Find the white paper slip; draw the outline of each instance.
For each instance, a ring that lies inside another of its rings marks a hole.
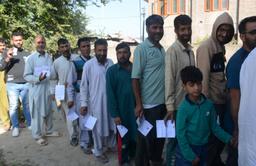
[[[97,120],[98,119],[90,115],[86,115],[83,124],[84,122],[84,126],[90,130],[92,130],[94,127],[96,123]]]
[[[13,47],[13,56],[17,56],[18,49],[15,47]]]
[[[73,121],[79,118],[79,117],[76,112],[75,110],[75,106],[73,106],[69,111],[67,115],[67,120],[69,121]]]
[[[168,120],[167,123],[167,138],[175,138],[176,136],[175,126],[175,122],[173,120],[173,122],[170,120]]]
[[[117,128],[119,133],[122,139],[124,136],[128,131],[128,130],[125,126],[121,125],[117,125]]]
[[[34,68],[34,74],[35,76],[39,76],[42,74],[40,73],[46,74],[47,77],[51,76],[50,75],[50,67],[48,66],[38,66]]]
[[[146,120],[145,119],[143,116],[140,120],[140,124],[139,124],[138,129],[144,136],[148,136],[147,135],[153,127],[150,123]]]
[[[56,100],[60,100],[58,101],[63,100],[64,100],[65,94],[65,86],[63,85],[56,85],[55,90],[55,96]]]
[[[157,138],[174,138],[175,136],[175,124],[170,121],[172,120],[168,120],[166,124],[165,125],[164,120],[156,120],[156,126],[157,134]]]

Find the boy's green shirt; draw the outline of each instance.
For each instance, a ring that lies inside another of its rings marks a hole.
[[[178,143],[180,147],[182,153],[185,159],[192,161],[196,158],[196,154],[191,149],[190,145],[203,145],[208,143],[208,138],[211,132],[218,138],[223,142],[227,143],[231,140],[231,136],[222,129],[217,123],[216,112],[213,103],[209,100],[203,95],[200,96],[200,103],[195,103],[190,100],[187,95],[180,105],[178,109],[176,121],[176,132]]]

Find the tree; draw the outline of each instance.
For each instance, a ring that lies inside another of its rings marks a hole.
[[[34,38],[36,34],[41,34],[45,36],[48,44],[48,49],[52,50],[52,51],[56,49],[56,41],[61,37],[65,37],[70,40],[73,46],[79,36],[90,35],[90,31],[86,30],[87,22],[87,18],[82,9],[86,9],[86,6],[90,3],[97,5],[100,3],[105,4],[109,2],[109,0],[0,0],[0,35],[8,40],[13,30],[22,30],[24,34],[26,40],[24,46],[26,49],[31,50],[33,49],[32,44]]]

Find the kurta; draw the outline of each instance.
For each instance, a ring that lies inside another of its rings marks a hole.
[[[256,127],[256,120],[255,122],[256,116],[255,106],[256,90],[255,86],[256,84],[256,79],[255,74],[256,68],[255,63],[256,65],[256,48],[255,47],[250,53],[244,62],[241,68],[240,75],[240,85],[241,95],[239,112],[238,117],[239,136],[238,151],[238,165],[241,166],[255,166],[256,164],[256,130],[255,125]]]
[[[109,112],[113,118],[120,117],[121,121],[121,124],[125,126],[128,130],[128,139],[131,140],[135,140],[137,128],[136,126],[135,111],[135,100],[132,87],[131,75],[131,71],[129,71],[123,68],[118,64],[115,64],[108,69],[106,76],[107,99],[107,107]]]
[[[46,53],[45,55],[41,55],[37,52],[33,52],[29,57],[25,66],[24,75],[24,79],[29,82],[29,106],[32,118],[34,118],[33,115],[34,115],[34,111],[39,111],[42,117],[46,117],[48,114],[50,110],[51,101],[50,94],[50,77],[48,77],[44,80],[40,81],[39,76],[36,72],[35,74],[35,69],[39,67],[46,66],[50,69],[52,64],[52,60],[50,56]]]
[[[65,57],[63,55],[61,56],[53,62],[52,68],[51,71],[51,79],[55,80],[54,83],[54,85],[51,91],[52,94],[56,93],[54,91],[55,87],[57,84],[62,85],[67,85],[67,81],[68,75],[70,71],[72,64],[72,60],[76,58],[78,56],[74,54],[71,54],[71,56],[69,60]],[[65,100],[67,100],[67,93],[65,93]]]
[[[81,97],[81,107],[87,107],[88,109],[89,114],[97,118],[97,120],[96,124],[94,128],[100,136],[104,136],[105,137],[110,135],[110,130],[111,130],[115,131],[115,127],[114,122],[107,110],[107,106],[106,85],[106,72],[109,67],[113,64],[112,60],[108,59],[106,61],[104,65],[103,65],[98,62],[96,57],[95,57],[89,61],[84,65],[81,83],[80,89]]]
[[[10,121],[8,113],[9,105],[7,96],[7,92],[5,80],[5,71],[1,71],[0,74],[0,99],[1,97],[0,104],[0,117],[4,125],[8,127],[9,125],[10,127]],[[0,56],[0,61],[2,58],[2,56]]]

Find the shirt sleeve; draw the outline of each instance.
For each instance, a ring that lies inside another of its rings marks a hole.
[[[226,143],[227,143],[231,140],[232,136],[223,130],[217,123],[216,110],[215,110],[213,105],[212,104],[212,108],[210,112],[211,113],[210,117],[210,121],[211,129],[214,135],[223,142]]]
[[[186,122],[187,117],[186,110],[185,111],[184,107],[180,106],[177,112],[176,125],[176,132],[178,143],[180,147],[182,155],[183,155],[186,160],[193,161],[196,157],[196,155],[191,148],[188,141],[186,137],[186,127],[187,129]]]
[[[30,83],[38,83],[40,82],[39,77],[39,76],[34,75],[34,69],[33,60],[33,56],[30,56],[25,64],[24,74],[23,75],[24,79]]]
[[[146,64],[145,56],[147,56],[144,53],[143,48],[142,50],[141,46],[137,46],[134,52],[134,58],[132,72],[132,78],[142,79],[141,78],[143,73],[144,67]]]
[[[167,51],[165,58],[165,102],[167,109],[167,111],[172,111],[176,110],[175,105],[176,82],[175,80],[177,71],[177,56],[175,51],[171,46]]]
[[[51,73],[50,71],[51,75],[50,74],[51,85],[50,90],[51,94],[55,94],[55,88],[57,84],[58,80],[58,77],[56,69],[56,63],[55,62],[57,61],[54,61],[51,67]]]
[[[80,95],[81,107],[86,107],[88,106],[89,92],[89,79],[90,75],[88,74],[90,74],[88,70],[90,69],[88,67],[89,63],[85,63],[85,66],[84,64],[82,75],[80,89]]]
[[[116,92],[116,80],[114,74],[115,74],[113,68],[109,68],[107,71],[106,76],[106,83],[107,99],[107,107],[108,111],[111,115],[113,118],[117,117],[121,117],[120,116],[118,109],[117,100],[115,90]]]
[[[69,74],[68,72],[67,83],[67,97],[68,101],[75,101],[75,90],[73,84],[77,82],[77,73],[75,67],[75,66],[72,62],[70,69]]]
[[[196,53],[197,59],[196,57],[197,62],[197,66],[201,71],[203,75],[203,79],[202,84],[203,89],[202,91],[204,95],[208,97],[209,95],[209,86],[210,68],[211,56],[208,47],[204,46],[201,45],[197,50]]]
[[[230,89],[240,89],[239,79],[240,69],[237,64],[236,66],[234,62],[232,59],[228,62],[228,64],[226,70],[227,84],[227,88]]]

